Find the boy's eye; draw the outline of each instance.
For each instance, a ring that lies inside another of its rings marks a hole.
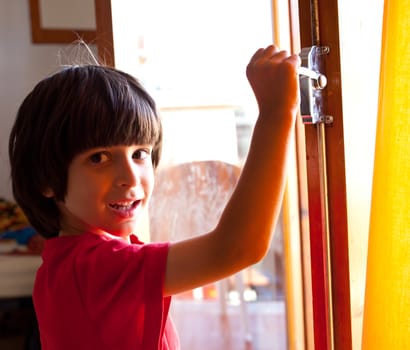
[[[97,152],[99,153],[92,154],[89,159],[92,163],[99,164],[107,160],[108,158],[107,154],[106,154],[102,152]]]
[[[136,159],[141,160],[145,160],[150,157],[151,153],[150,150],[144,149],[137,149],[133,154],[133,158]]]

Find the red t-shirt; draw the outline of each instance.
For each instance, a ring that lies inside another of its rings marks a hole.
[[[121,239],[112,239],[89,233],[76,236],[68,236],[53,238],[46,241],[42,256],[44,261],[37,273],[33,294],[33,299],[40,330],[42,350],[109,350],[168,350],[179,349],[178,337],[168,314],[171,298],[163,296],[163,287],[169,243],[157,243],[143,244],[133,235],[130,244]]]

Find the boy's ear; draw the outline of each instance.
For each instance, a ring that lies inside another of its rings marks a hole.
[[[50,188],[45,188],[47,189],[43,190],[42,194],[47,198],[51,198],[54,197],[54,193],[52,189]]]

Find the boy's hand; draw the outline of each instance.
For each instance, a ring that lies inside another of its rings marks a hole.
[[[288,113],[291,112],[295,115],[299,105],[299,87],[298,68],[300,65],[300,59],[298,55],[290,55],[285,51],[279,51],[276,46],[271,45],[266,48],[257,50],[251,59],[246,70],[247,77],[255,95],[261,115],[268,114]]]

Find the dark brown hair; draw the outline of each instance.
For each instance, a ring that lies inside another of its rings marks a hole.
[[[74,156],[91,148],[105,146],[140,144],[153,144],[152,160],[154,168],[158,165],[162,144],[162,126],[156,110],[155,102],[136,79],[125,73],[112,68],[94,65],[68,67],[39,82],[25,99],[19,109],[9,140],[9,155],[11,166],[12,191],[15,199],[27,216],[32,226],[42,235],[47,238],[57,236],[60,229],[59,212],[54,200],[63,201],[66,195],[68,167]],[[53,191],[55,198],[46,198],[43,194],[47,188]]]

